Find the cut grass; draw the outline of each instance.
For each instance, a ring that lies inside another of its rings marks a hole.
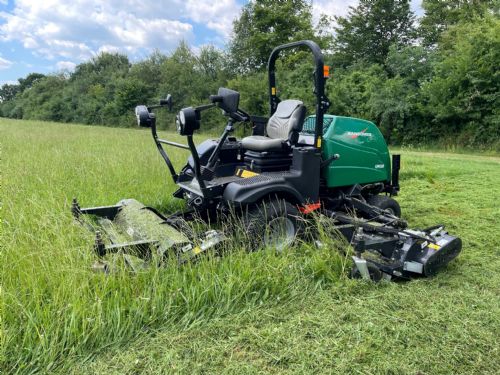
[[[2,368],[8,373],[62,372],[117,373],[211,372],[246,373],[266,372],[287,373],[335,372],[340,373],[497,373],[500,366],[499,342],[500,332],[500,244],[499,235],[500,158],[449,154],[434,154],[403,151],[401,206],[412,227],[444,223],[465,242],[463,254],[435,278],[399,283],[372,285],[345,279],[345,260],[335,251],[318,251],[304,246],[280,257],[269,251],[247,255],[237,252],[221,260],[209,257],[199,264],[165,270],[154,269],[135,277],[122,273],[109,278],[90,273],[92,235],[74,223],[68,209],[73,195],[84,205],[112,204],[127,196],[169,212],[182,206],[170,196],[175,189],[147,131],[6,120],[0,119],[0,134],[2,145],[2,229],[1,276]],[[175,150],[174,163],[180,168],[188,154]],[[173,140],[183,142],[180,137],[169,135]]]

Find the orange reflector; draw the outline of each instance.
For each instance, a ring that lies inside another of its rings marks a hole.
[[[276,87],[272,87],[271,89],[272,95],[276,95]]]
[[[328,78],[330,73],[330,67],[328,65],[324,65],[323,70],[323,74],[324,78]]]
[[[303,214],[308,214],[320,208],[321,206],[321,204],[318,200],[318,202],[310,204],[307,204],[303,206],[299,206],[299,211]]]

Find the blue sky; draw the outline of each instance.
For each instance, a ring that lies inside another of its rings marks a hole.
[[[210,43],[223,48],[230,36],[232,21],[238,14],[245,1],[241,0],[53,0],[0,0],[0,84],[13,82],[31,72],[49,73],[64,70],[72,70],[75,65],[92,57],[102,51],[115,51],[127,54],[132,61],[145,57],[155,49],[167,53],[173,50],[182,39],[195,47]],[[313,12],[316,19],[321,13],[329,15],[345,15],[349,5],[356,5],[357,0],[338,1],[334,0],[313,0]],[[421,14],[420,0],[412,0],[412,7],[417,14]]]

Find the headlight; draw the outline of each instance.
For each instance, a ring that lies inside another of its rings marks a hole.
[[[178,114],[176,118],[176,124],[177,130],[180,135],[192,135],[194,131],[200,128],[200,114],[195,110],[191,107],[189,107],[181,110]]]
[[[180,111],[178,115],[176,117],[176,127],[179,134],[183,135],[184,131],[183,132],[185,121],[185,117],[183,111]]]
[[[135,113],[137,121],[138,126],[143,127],[151,127],[151,123],[150,114],[146,106],[142,105],[135,107]]]

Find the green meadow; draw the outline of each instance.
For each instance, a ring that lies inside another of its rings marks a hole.
[[[90,267],[96,258],[92,251],[93,235],[74,221],[70,213],[71,199],[77,196],[82,206],[114,204],[123,198],[133,198],[168,213],[183,208],[183,203],[170,196],[176,189],[148,131],[0,119],[1,164],[0,341],[0,373],[35,374],[39,373],[84,374],[246,373],[433,374],[498,374],[500,367],[500,157],[475,154],[424,152],[402,149],[401,192],[398,200],[411,227],[426,227],[440,222],[463,240],[463,253],[433,278],[403,282],[374,284],[348,278],[350,261],[333,242],[323,250],[304,243],[280,255],[272,251],[248,253],[235,247],[222,258],[207,255],[202,261],[179,267],[174,264],[134,274],[124,270],[108,276],[92,272]],[[182,166],[188,154],[173,148],[173,160],[178,169]],[[182,137],[166,133],[161,135],[182,143]]]

